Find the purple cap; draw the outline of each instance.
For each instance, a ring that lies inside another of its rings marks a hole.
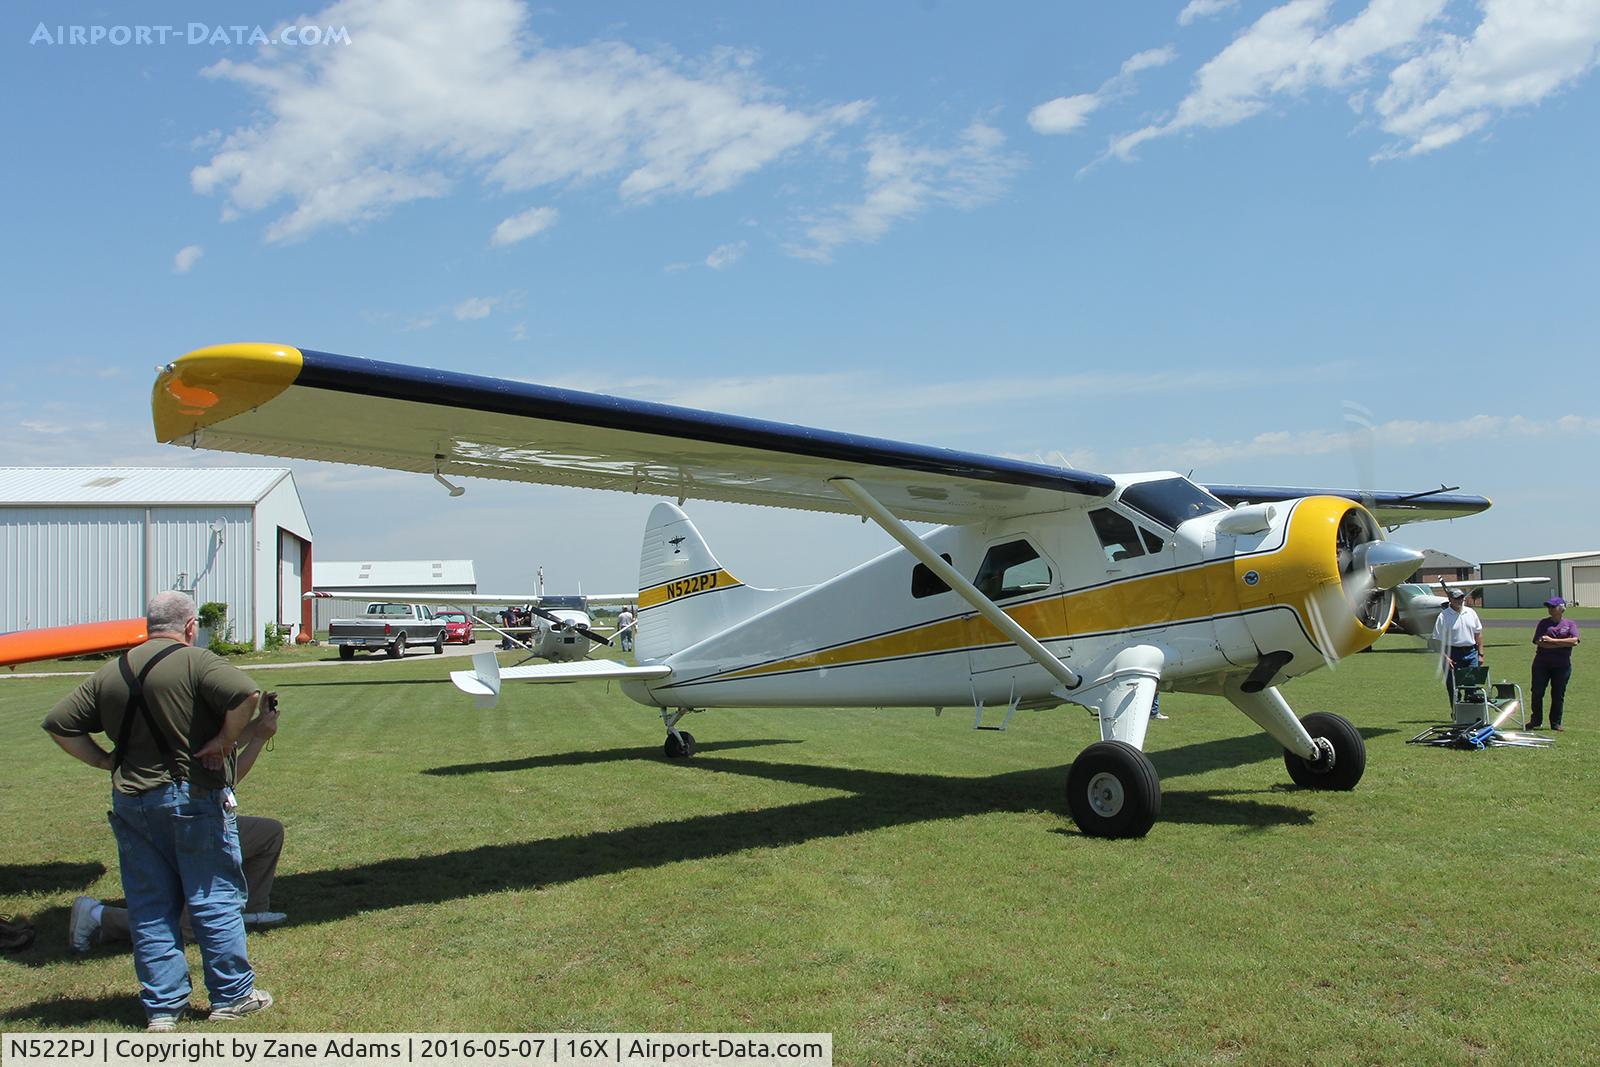
[[[1548,608],[1564,607],[1568,604],[1561,596],[1552,596],[1543,603]]]

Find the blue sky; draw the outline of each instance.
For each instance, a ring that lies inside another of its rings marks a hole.
[[[12,464],[229,463],[153,444],[146,400],[155,365],[204,344],[254,339],[563,385],[1110,471],[1176,469],[1212,481],[1355,486],[1366,465],[1349,445],[1344,401],[1370,412],[1377,488],[1420,489],[1446,482],[1497,500],[1484,517],[1404,529],[1400,539],[1478,560],[1600,546],[1597,278],[1600,0],[1406,0],[1097,4],[525,5],[508,0],[436,4],[350,0],[320,9],[272,3],[213,4],[11,4],[0,21],[8,202],[0,443]],[[524,587],[541,563],[555,585],[628,588],[647,501],[481,482],[453,501],[426,478],[305,463],[295,468],[323,557],[473,557],[483,584]],[[889,545],[881,533],[848,520],[701,504],[690,509],[732,571],[761,585],[814,581]]]

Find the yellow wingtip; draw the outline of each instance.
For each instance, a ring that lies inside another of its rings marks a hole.
[[[303,366],[303,354],[296,347],[259,343],[237,343],[200,348],[185,354],[162,369],[152,390],[152,415],[157,441],[170,444],[199,430],[258,407],[276,397],[295,382]]]

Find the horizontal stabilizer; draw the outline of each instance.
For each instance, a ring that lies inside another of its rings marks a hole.
[[[522,681],[551,683],[590,680],[634,679],[643,680],[666,678],[673,670],[667,665],[631,665],[609,660],[581,660],[569,662],[532,664],[501,669],[493,653],[481,653],[473,657],[474,670],[451,672],[451,680],[458,689],[475,697],[479,708],[492,707],[498,698],[502,681]]]

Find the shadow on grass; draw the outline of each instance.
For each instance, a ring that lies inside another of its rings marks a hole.
[[[373,686],[394,685],[449,684],[449,678],[440,679],[425,678],[421,679],[379,679],[375,680],[341,679],[322,681],[296,681],[276,683],[270,687],[279,690],[307,687],[342,686]]]
[[[518,771],[549,767],[593,765],[630,760],[663,759],[662,745],[590,751],[579,751],[527,757],[521,759],[453,765],[424,769],[421,773],[433,776],[450,776]],[[802,743],[796,739],[750,739],[697,743],[696,751],[702,755],[710,752],[737,749]]]
[[[703,756],[667,765],[679,774],[732,774],[841,792],[845,795],[748,811],[713,814],[560,838],[481,846],[428,856],[387,859],[359,866],[279,876],[274,895],[297,924],[335,921],[369,910],[438,903],[507,890],[533,890],[598,876],[720,856],[751,849],[766,850],[915,823],[997,813],[1063,812],[1065,767],[1035,768],[986,777],[923,775]],[[1252,799],[1260,791],[1174,790],[1164,794],[1164,821],[1254,828],[1310,823],[1312,813],[1298,807]],[[1243,739],[1189,746],[1160,754],[1172,777],[1240,763],[1255,763],[1277,751]],[[629,748],[435,769],[434,774],[458,774],[638,758],[657,750]],[[784,744],[770,739],[755,744]]]
[[[53,862],[21,865],[13,864],[0,864],[0,895],[18,895],[30,893],[52,893],[64,890],[81,889],[92,884],[106,873],[105,864],[96,862]]]
[[[0,1014],[0,1022],[6,1023],[8,1030],[42,1030],[83,1025],[120,1025],[143,1031],[146,1023],[145,1015],[135,992],[119,994],[109,994],[98,997],[71,997],[51,998],[16,1007]]]

